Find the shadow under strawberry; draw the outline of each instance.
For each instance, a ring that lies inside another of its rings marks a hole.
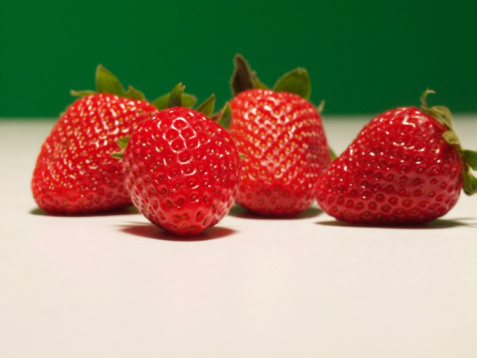
[[[120,231],[133,235],[145,238],[170,241],[185,241],[189,242],[196,241],[203,241],[222,238],[232,235],[236,232],[228,228],[217,226],[212,227],[200,233],[193,236],[184,236],[173,234],[158,227],[151,223],[147,223],[131,222],[130,224],[121,226]]]
[[[350,223],[343,221],[335,221],[333,220],[320,222],[316,222],[317,225],[327,226],[334,227],[341,227],[345,228],[347,227],[355,229],[359,228],[368,229],[366,230],[373,229],[410,229],[414,230],[419,229],[445,229],[459,227],[464,227],[477,228],[477,223],[474,218],[459,218],[457,219],[437,219],[433,221],[421,224],[409,225],[400,225],[378,226],[370,224],[362,224]],[[474,221],[467,223],[465,221]]]
[[[249,219],[268,220],[277,220],[277,217],[262,215],[251,211],[243,207],[238,205],[234,205],[230,211],[228,215],[239,218]],[[316,217],[322,214],[323,212],[322,210],[316,207],[311,207],[300,213],[293,216],[285,217],[280,216],[279,219],[282,220],[296,220],[305,219],[309,218]]]
[[[52,213],[48,213],[44,210],[39,208],[34,208],[28,212],[32,215],[38,216],[65,217],[76,217],[80,218],[89,217],[112,216],[129,215],[134,215],[139,213],[136,207],[132,206],[127,207],[114,209],[108,211],[104,211],[96,213],[91,213],[83,214],[85,213],[67,214],[62,213],[58,214]]]

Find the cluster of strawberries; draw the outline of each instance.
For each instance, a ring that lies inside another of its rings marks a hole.
[[[197,234],[218,223],[236,203],[259,215],[278,217],[293,216],[309,208],[316,199],[323,211],[339,220],[376,225],[404,225],[428,222],[445,214],[456,204],[462,188],[467,195],[477,192],[477,181],[470,169],[477,169],[477,152],[463,150],[453,129],[451,113],[445,106],[428,107],[426,103],[427,90],[421,99],[422,108],[402,107],[382,113],[368,123],[344,152],[336,159],[328,145],[320,114],[322,106],[316,107],[309,102],[311,87],[307,71],[300,68],[283,75],[271,89],[263,84],[241,55],[235,55],[235,68],[231,83],[233,99],[214,114],[215,99],[213,95],[197,107],[195,97],[184,92],[184,86],[179,84],[169,93],[151,102],[147,101],[143,93],[131,87],[126,91],[116,77],[102,66],[98,66],[96,73],[96,91],[72,92],[79,97],[61,117],[42,146],[32,178],[32,192],[37,205],[49,214],[64,215],[88,214],[120,209],[133,204],[151,222],[166,230],[179,235]]]

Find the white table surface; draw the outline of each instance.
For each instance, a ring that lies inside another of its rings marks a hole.
[[[314,206],[296,219],[278,220],[256,218],[237,207],[216,227],[192,240],[181,240],[156,228],[137,213],[79,217],[50,217],[37,210],[30,191],[31,175],[40,146],[54,124],[52,120],[4,120],[0,121],[0,196],[1,200],[0,231],[0,358],[67,357],[199,357],[210,358],[261,357],[266,358],[295,357],[477,357],[477,197],[462,196],[456,207],[444,217],[428,225],[416,228],[378,228],[354,227],[338,223]],[[337,152],[341,152],[370,117],[348,118],[325,118],[324,123],[331,144]],[[457,117],[456,126],[465,147],[477,149],[477,115]]]

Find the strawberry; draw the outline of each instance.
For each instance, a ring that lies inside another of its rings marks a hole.
[[[237,149],[226,130],[209,118],[213,108],[213,97],[197,110],[183,107],[175,99],[184,88],[179,84],[172,92],[168,108],[150,116],[139,124],[127,141],[117,143],[125,149],[122,155],[126,177],[126,185],[133,203],[146,218],[159,227],[177,235],[192,235],[197,234],[217,224],[229,211],[233,204],[240,177],[240,160]],[[230,109],[224,111],[222,119],[229,115]]]
[[[97,93],[91,91],[71,92],[83,97],[75,101],[61,116],[42,146],[33,174],[31,185],[34,198],[40,208],[51,214],[85,214],[121,208],[131,204],[129,195],[123,183],[124,177],[121,171],[121,165],[109,155],[116,149],[116,142],[119,138],[129,134],[137,124],[149,115],[159,111],[152,104],[144,100],[144,95],[130,86],[126,92],[117,78],[100,64],[96,72],[96,81]]]
[[[278,80],[272,90],[260,82],[243,58],[238,54],[235,58],[235,70],[232,80],[232,90],[235,96],[230,102],[232,113],[230,133],[243,157],[242,162],[242,175],[239,191],[236,199],[237,203],[251,211],[261,215],[282,217],[293,216],[307,209],[315,201],[315,187],[319,176],[326,170],[330,163],[330,154],[319,110],[308,101],[311,86],[307,70],[299,68],[286,74]]]
[[[342,221],[375,225],[405,225],[429,222],[446,214],[457,203],[462,187],[467,195],[477,191],[477,180],[472,175],[470,167],[477,168],[477,153],[467,150],[462,150],[459,140],[453,129],[451,112],[444,106],[427,107],[426,95],[434,92],[429,90],[423,93],[421,110],[415,107],[403,107],[387,111],[377,116],[368,123],[344,152],[331,165],[328,171],[319,180],[317,200],[322,209],[328,214]]]

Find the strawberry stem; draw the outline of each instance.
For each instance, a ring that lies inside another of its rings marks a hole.
[[[426,89],[421,96],[421,109],[425,112],[433,116],[439,122],[446,126],[449,130],[453,130],[453,123],[452,114],[448,107],[442,106],[434,106],[429,108],[427,104],[426,98],[429,93],[435,94],[435,90]]]

